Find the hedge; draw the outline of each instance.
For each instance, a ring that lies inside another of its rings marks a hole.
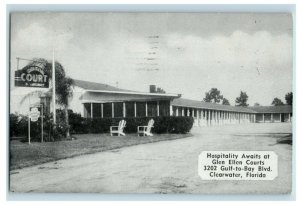
[[[179,117],[171,116],[169,117],[151,117],[129,118],[108,118],[86,119],[82,119],[82,121],[80,124],[78,118],[72,119],[70,118],[71,133],[108,133],[111,126],[117,126],[120,120],[126,120],[126,126],[124,130],[125,133],[137,133],[137,126],[146,126],[151,118],[154,120],[154,128],[151,130],[155,133],[180,133],[184,134],[190,131],[193,125],[193,117]]]
[[[80,116],[82,115],[73,112],[72,110],[69,110],[69,115],[70,133],[73,134],[101,133],[109,133],[110,126],[117,126],[120,120],[126,120],[126,126],[124,132],[127,133],[137,133],[137,126],[147,126],[149,119],[154,119],[154,127],[152,130],[153,133],[182,133],[180,134],[188,133],[191,129],[193,125],[193,117],[177,117],[173,116],[163,117],[150,117],[128,118],[105,118],[87,119]],[[51,116],[45,117],[44,122],[44,141],[50,141],[59,140],[65,137],[64,133],[67,126],[64,122],[64,115],[62,111],[58,109],[57,114],[57,125],[53,135],[53,125],[51,120]],[[25,137],[25,142],[28,135],[28,117],[22,115],[10,114],[10,137]],[[40,141],[40,136],[41,128],[40,119],[36,122],[31,122],[31,137],[32,141]]]

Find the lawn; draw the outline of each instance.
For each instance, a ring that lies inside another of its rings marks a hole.
[[[123,147],[156,142],[161,141],[171,140],[188,137],[192,136],[192,134],[156,134],[152,137],[149,136],[145,137],[139,137],[135,134],[131,134],[124,136],[120,137],[116,136],[111,137],[109,134],[84,134],[80,135],[73,135],[77,140],[68,141],[46,142],[45,143],[33,142],[29,145],[28,143],[23,143],[19,141],[15,140],[10,142],[10,170],[12,170],[30,166],[40,164],[47,162],[68,158],[80,155],[89,154],[108,150],[117,149]]]

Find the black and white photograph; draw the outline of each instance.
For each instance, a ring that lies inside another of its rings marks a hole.
[[[34,12],[10,12],[9,20],[9,193],[86,193],[109,194],[219,194],[288,195],[292,192],[293,127],[294,123],[293,108],[293,49],[294,33],[292,13],[241,12],[235,13],[197,12]]]

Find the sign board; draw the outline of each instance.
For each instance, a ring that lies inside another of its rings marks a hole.
[[[37,107],[32,107],[34,108],[31,108],[29,115],[30,118],[32,122],[36,122],[40,116],[40,112]]]
[[[44,72],[43,68],[42,68],[38,66],[28,66],[24,68],[23,69],[15,71],[15,86],[18,87],[34,87],[45,88],[49,88],[49,76]]]

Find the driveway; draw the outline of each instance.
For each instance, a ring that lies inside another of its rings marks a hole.
[[[80,192],[99,193],[199,193],[204,194],[208,193],[265,194],[270,194],[287,193],[291,191],[291,184],[292,146],[285,144],[277,144],[276,140],[285,133],[291,133],[292,127],[290,123],[271,123],[269,124],[229,125],[202,128],[196,127],[192,129],[193,136],[191,137],[169,141],[165,141],[149,144],[144,144],[93,154],[80,156],[43,164],[36,166],[11,171],[10,176],[10,189],[14,192],[71,192],[76,193]],[[204,150],[208,151],[215,150],[249,150],[274,151],[278,156],[278,177],[271,181],[209,181],[201,180],[197,173],[198,165],[198,155]]]

